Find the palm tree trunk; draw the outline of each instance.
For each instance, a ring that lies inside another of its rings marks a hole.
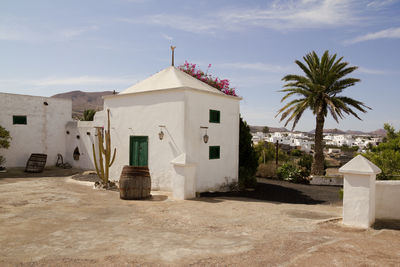
[[[324,120],[325,120],[324,116],[321,112],[317,114],[316,121],[315,140],[314,151],[313,164],[312,162],[311,174],[314,175],[323,175],[324,173],[324,161],[323,146],[324,148],[323,141],[323,134]]]

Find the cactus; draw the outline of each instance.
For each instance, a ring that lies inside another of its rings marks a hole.
[[[108,119],[107,130],[105,130],[103,135],[103,127],[96,127],[97,132],[99,156],[99,161],[97,161],[95,146],[95,144],[92,144],[94,162],[97,174],[102,181],[103,185],[108,185],[109,181],[109,167],[111,167],[114,162],[116,154],[116,148],[114,148],[114,153],[111,159],[111,148],[110,125],[110,111],[111,110],[107,109],[107,117]],[[104,159],[103,157],[104,154]]]

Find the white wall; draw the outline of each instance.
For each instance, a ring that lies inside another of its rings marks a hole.
[[[376,219],[395,219],[400,220],[400,181],[376,181]]]
[[[183,138],[184,132],[183,128],[184,108],[184,91],[174,90],[156,91],[126,95],[121,95],[105,97],[104,106],[104,110],[110,109],[111,131],[111,148],[117,147],[115,162],[110,170],[110,180],[119,180],[122,169],[124,165],[129,165],[129,144],[130,136],[149,136],[148,153],[149,166],[152,183],[152,189],[157,190],[171,190],[172,186],[172,177],[175,173],[173,166],[170,162],[179,155],[184,152]],[[167,126],[163,130],[165,134],[163,140],[159,140],[158,134],[160,131],[159,125],[163,125]]]
[[[215,95],[192,90],[188,90],[185,97],[186,101],[185,108],[186,112],[185,123],[185,149],[187,154],[196,164],[196,191],[198,192],[221,189],[219,187],[228,182],[238,181],[239,131],[239,111],[240,107],[239,102],[240,98]],[[220,123],[209,123],[209,110],[211,109],[220,111]],[[220,159],[209,159],[209,146],[220,146]],[[208,127],[207,133],[210,139],[206,145],[203,141],[204,129],[200,129],[200,126]]]
[[[149,136],[149,166],[152,182],[152,188],[156,190],[172,190],[172,182],[177,173],[171,161],[184,153],[189,162],[195,166],[193,170],[195,174],[196,192],[215,190],[226,183],[238,180],[239,130],[239,102],[240,98],[228,97],[195,90],[181,88],[164,91],[154,91],[124,95],[105,97],[104,110],[110,109],[111,119],[111,135],[112,147],[117,147],[117,154],[115,162],[110,171],[110,180],[118,180],[123,167],[129,164],[129,136]],[[219,110],[221,115],[221,123],[209,123],[209,109]],[[220,159],[209,160],[209,148],[213,145],[220,145]],[[210,138],[208,144],[203,143],[203,136],[205,132],[200,126],[209,126],[207,132]],[[164,140],[159,140],[158,134],[160,130],[159,125],[164,125]],[[98,118],[95,118],[95,123],[98,124]]]
[[[68,121],[72,120],[72,104],[71,100],[33,96],[0,93],[0,124],[8,130],[12,138],[9,149],[0,151],[0,154],[4,155],[7,161],[5,165],[9,167],[26,166],[26,163],[31,153],[42,153],[47,154],[47,161],[46,165],[55,165],[58,153],[62,154],[65,158],[66,145],[65,132],[65,127]],[[27,115],[27,125],[13,125],[13,115]],[[46,101],[48,105],[44,105]]]
[[[93,170],[95,169],[94,165],[92,147],[92,143],[96,144],[96,152],[97,150],[97,139],[95,135],[94,121],[72,121],[67,124],[65,131],[66,141],[66,152],[64,158],[64,163],[67,162],[74,167],[84,169]],[[79,159],[77,160],[73,158],[73,154],[76,147],[78,147],[80,154]]]

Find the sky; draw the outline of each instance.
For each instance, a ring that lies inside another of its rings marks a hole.
[[[308,53],[314,51],[321,55],[326,50],[341,57],[352,66],[360,67],[350,76],[361,79],[360,83],[345,90],[342,94],[361,101],[373,109],[361,115],[362,121],[348,116],[338,124],[329,116],[324,128],[333,128],[372,131],[382,127],[385,121],[400,129],[400,89],[397,83],[400,76],[400,0],[312,0],[238,1],[230,0],[198,1],[114,0],[76,0],[62,1],[0,0],[0,92],[46,96],[74,90],[91,91],[115,90],[121,91],[169,66],[171,62],[170,46],[175,45],[175,65],[183,64],[186,60],[199,66],[204,70],[211,64],[208,72],[216,77],[229,79],[230,83],[241,97],[241,115],[251,125],[285,126],[276,116],[277,112],[284,104],[280,101],[284,94],[280,92],[284,83],[280,80],[287,74],[303,74],[293,61],[300,60]],[[315,117],[309,112],[304,114],[295,130],[308,131],[315,128]]]

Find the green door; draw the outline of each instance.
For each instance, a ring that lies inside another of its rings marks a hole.
[[[132,166],[148,166],[148,137],[146,136],[130,136],[130,154],[129,165]]]

